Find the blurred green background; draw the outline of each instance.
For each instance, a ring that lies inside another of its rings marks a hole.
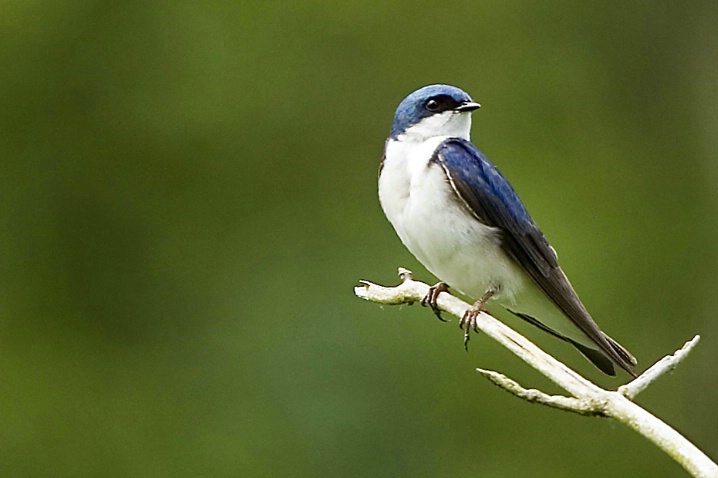
[[[467,355],[456,323],[442,324],[422,307],[383,308],[354,298],[352,288],[360,278],[395,284],[397,266],[410,267],[421,280],[435,281],[403,247],[379,208],[376,190],[377,168],[396,105],[411,91],[428,83],[447,82],[464,88],[484,107],[474,115],[473,139],[511,181],[557,250],[572,281],[601,327],[636,354],[643,369],[699,332],[704,339],[686,363],[642,394],[638,401],[718,459],[718,34],[717,2],[385,2],[334,2],[4,1],[0,7],[0,475],[10,477],[148,476],[271,477],[347,476],[416,477],[600,476],[683,477],[683,470],[646,441],[621,425],[529,405],[492,386],[473,371],[477,366],[503,371],[525,385],[558,392],[550,383],[485,337],[475,338]],[[616,387],[628,379],[604,377],[570,347],[512,320],[511,324],[604,387]]]

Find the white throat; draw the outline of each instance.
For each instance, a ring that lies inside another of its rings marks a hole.
[[[439,137],[452,137],[461,138],[466,140],[470,140],[471,116],[471,112],[466,112],[447,111],[423,119],[416,124],[408,128],[396,138],[400,141],[416,142],[420,143],[432,138]]]

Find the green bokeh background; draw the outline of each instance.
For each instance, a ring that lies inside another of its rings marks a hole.
[[[475,338],[467,355],[456,323],[442,324],[421,307],[384,308],[355,299],[351,290],[360,278],[394,284],[397,266],[410,267],[421,280],[435,280],[405,250],[381,212],[376,195],[377,168],[396,104],[409,92],[428,83],[445,82],[463,87],[484,107],[474,115],[473,139],[510,179],[560,255],[565,270],[600,325],[637,356],[643,369],[699,332],[704,339],[687,362],[641,395],[639,402],[678,429],[714,458],[718,458],[718,57],[718,4],[714,2],[350,2],[5,1],[0,8],[0,476],[265,477],[355,476],[460,477],[684,476],[682,469],[631,430],[605,420],[584,418],[524,403],[495,388],[473,371],[477,366],[503,371],[523,384],[559,392],[542,377],[485,337]],[[628,377],[605,378],[569,347],[513,321],[520,330],[601,385],[615,388]]]

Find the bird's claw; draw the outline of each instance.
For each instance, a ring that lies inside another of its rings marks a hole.
[[[495,294],[495,290],[488,290],[481,299],[477,301],[469,308],[465,312],[459,322],[459,326],[464,332],[464,343],[465,349],[468,353],[468,345],[470,338],[470,333],[473,328],[474,332],[478,333],[481,331],[478,327],[477,319],[479,314],[484,311],[485,303]]]
[[[459,326],[464,332],[464,342],[465,350],[468,351],[468,345],[470,338],[470,333],[473,328],[474,332],[478,333],[479,331],[477,323],[477,317],[483,310],[483,303],[479,304],[478,302],[466,311],[459,322]]]
[[[437,302],[438,296],[443,292],[448,292],[449,287],[445,282],[440,282],[430,287],[428,292],[421,301],[421,305],[426,307],[430,307],[439,320],[446,322],[448,321],[441,316],[441,311],[438,307]]]

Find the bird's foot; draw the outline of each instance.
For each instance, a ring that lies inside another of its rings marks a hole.
[[[439,320],[446,322],[448,321],[441,316],[441,312],[437,304],[437,300],[440,293],[449,291],[449,287],[445,282],[440,282],[431,287],[425,297],[421,301],[421,305],[426,307],[430,307]]]
[[[465,312],[459,322],[459,326],[464,332],[464,345],[467,352],[468,350],[468,345],[470,338],[470,333],[472,329],[477,333],[480,331],[477,324],[477,318],[480,313],[484,311],[484,307],[487,301],[495,294],[495,290],[489,290]]]

